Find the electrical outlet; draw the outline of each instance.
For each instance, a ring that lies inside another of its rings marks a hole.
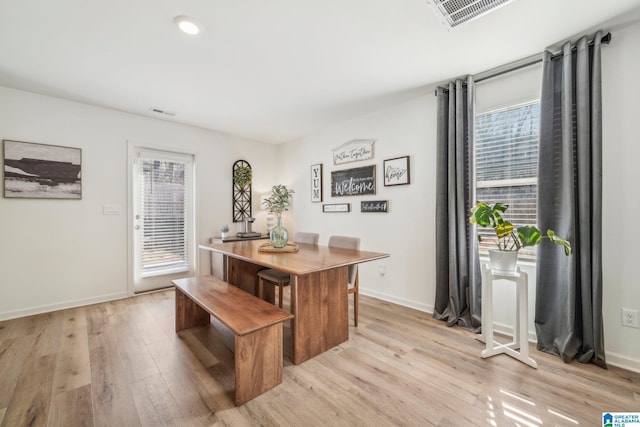
[[[638,310],[636,310],[625,308],[621,308],[622,317],[621,322],[623,326],[626,326],[635,328],[639,328],[639,320],[638,318],[639,314]]]
[[[384,276],[386,273],[386,265],[380,265],[378,268],[378,269],[380,276]]]

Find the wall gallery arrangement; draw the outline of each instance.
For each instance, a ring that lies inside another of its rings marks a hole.
[[[376,164],[346,169],[331,170],[331,188],[330,193],[331,197],[358,196],[376,195]],[[375,139],[356,139],[343,144],[332,150],[333,164],[339,165],[373,159]],[[383,170],[384,186],[394,186],[410,184],[410,155],[383,160]],[[323,202],[323,186],[322,164],[313,164],[311,168],[311,202]],[[389,213],[389,200],[362,200],[360,204],[360,213]],[[349,203],[342,203],[338,204],[323,204],[323,212],[351,212],[351,207]]]
[[[11,198],[78,199],[82,199],[81,172],[81,149],[77,148],[42,144],[8,140],[4,140],[4,198]]]

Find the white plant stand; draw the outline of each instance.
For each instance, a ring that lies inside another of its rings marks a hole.
[[[481,357],[486,358],[500,354],[506,354],[536,369],[538,364],[529,356],[528,335],[528,276],[518,268],[515,273],[504,273],[491,270],[488,264],[482,264],[482,334],[478,339],[485,343],[485,348],[481,353]],[[509,343],[503,344],[494,340],[493,321],[493,280],[507,280],[516,283],[516,312],[513,341]]]

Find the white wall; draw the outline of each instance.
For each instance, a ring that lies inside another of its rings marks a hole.
[[[391,253],[391,258],[361,265],[361,293],[429,312],[433,312],[435,271],[435,135],[436,102],[432,87],[415,99],[375,113],[344,122],[283,146],[281,154],[284,160],[280,180],[294,187],[297,193],[293,212],[285,220],[292,230],[318,231],[325,243],[331,233],[361,236],[363,249]],[[637,165],[640,152],[637,129],[639,86],[633,82],[640,72],[640,57],[635,53],[640,42],[640,25],[637,20],[609,28],[613,34],[612,44],[603,48],[604,174],[603,226],[604,316],[606,354],[609,363],[640,371],[640,330],[620,326],[620,307],[640,309],[640,290],[637,263],[640,256],[640,232],[634,225],[640,203],[637,193],[637,184],[640,180],[640,169]],[[379,176],[377,196],[330,198],[330,171],[346,167],[332,165],[331,149],[351,139],[376,138],[374,161],[353,163],[357,166],[375,163],[380,175],[383,159],[406,155],[411,155],[411,185],[385,188]],[[324,203],[349,202],[353,212],[344,214],[322,213],[321,204],[310,204],[309,166],[316,163],[324,163]],[[485,86],[479,85],[478,97],[479,109],[487,110],[504,106],[505,94],[511,97],[518,86],[514,79],[528,79],[540,71],[534,67],[505,78],[505,87],[492,98],[488,98]],[[507,283],[497,283],[494,307],[505,307],[494,314],[499,327],[513,324],[515,293]],[[387,214],[361,214],[358,203],[364,199],[390,199],[391,211]],[[533,321],[535,297],[535,265],[524,265],[523,270],[529,273],[530,293],[530,335],[535,336]],[[378,265],[387,265],[387,274],[382,278],[378,273]],[[522,101],[530,100],[530,95],[518,95]]]
[[[223,222],[232,225],[231,200],[231,172],[233,161],[243,158],[253,165],[255,186],[264,187],[273,183],[272,161],[278,149],[271,145],[253,142],[210,131],[0,87],[0,138],[82,148],[82,200],[9,199],[0,197],[0,320],[54,309],[123,297],[128,295],[128,234],[127,141],[148,146],[196,153],[198,242],[207,242],[209,237],[219,234],[218,229]],[[103,204],[120,205],[121,215],[102,215]],[[209,257],[199,250],[200,271],[207,272],[209,268]]]
[[[283,145],[281,153],[284,160],[281,172],[282,182],[293,187],[296,192],[293,210],[284,217],[285,225],[295,231],[314,231],[320,233],[320,244],[325,244],[331,234],[353,235],[362,237],[361,249],[391,253],[390,258],[360,265],[360,286],[363,293],[426,311],[433,311],[434,278],[435,192],[435,120],[436,114],[433,90],[429,91],[409,101],[383,111],[365,116],[331,127],[306,138]],[[330,198],[331,170],[376,164],[377,187],[376,196]],[[352,139],[375,139],[374,160],[334,166],[331,150]],[[322,213],[322,203],[310,203],[310,165],[323,163],[323,203],[351,203],[351,213]],[[406,155],[410,156],[410,185],[383,187],[382,160]],[[360,213],[360,200],[390,200],[390,213]],[[378,266],[386,266],[386,276],[378,274]]]
[[[640,145],[638,133],[640,89],[637,80],[640,73],[640,57],[637,53],[640,40],[640,14],[636,13],[636,17],[609,28],[612,34],[611,44],[602,49],[603,73],[603,252],[603,307],[606,351],[608,359],[630,364],[640,371],[640,330],[621,326],[621,307],[640,310],[640,245],[640,229],[635,225],[640,211],[640,200],[638,196]]]

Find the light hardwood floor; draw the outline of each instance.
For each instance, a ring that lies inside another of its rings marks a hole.
[[[285,357],[283,384],[240,407],[233,406],[233,356],[221,343],[211,325],[174,333],[174,291],[168,290],[123,300],[0,322],[0,426],[245,426],[253,425],[274,426],[396,426],[513,426],[598,426],[603,411],[640,411],[640,375],[613,367],[604,370],[593,365],[565,364],[558,358],[530,349],[540,368],[533,369],[505,355],[481,360],[482,345],[473,334],[432,319],[428,314],[361,296],[359,328],[350,327],[350,339],[341,345],[296,367]]]

